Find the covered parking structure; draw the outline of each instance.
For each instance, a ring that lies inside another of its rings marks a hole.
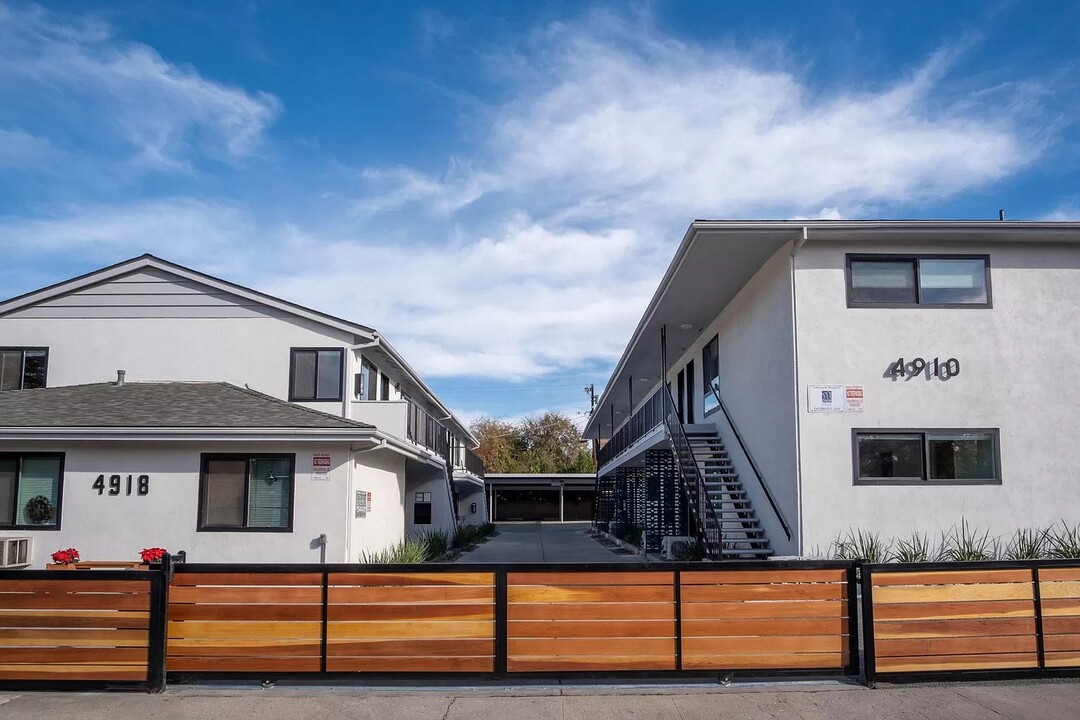
[[[596,479],[594,474],[546,474],[512,473],[500,474],[488,473],[485,478],[490,516],[493,522],[557,522],[592,521],[594,512]]]

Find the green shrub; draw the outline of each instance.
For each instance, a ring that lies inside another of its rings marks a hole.
[[[1004,559],[1013,560],[1035,560],[1044,558],[1047,553],[1048,536],[1049,530],[1025,529],[1018,529],[1006,545],[1002,555]]]
[[[468,547],[478,542],[481,537],[481,530],[478,525],[459,525],[455,530],[451,539],[451,548],[458,549]]]
[[[1047,554],[1050,558],[1059,559],[1075,559],[1080,558],[1080,524],[1071,528],[1063,520],[1059,531],[1056,525],[1046,531],[1046,538]]]
[[[927,535],[921,535],[916,531],[909,536],[896,541],[891,560],[900,563],[913,563],[928,562],[932,556],[930,541]]]
[[[960,562],[965,561],[984,561],[997,559],[998,551],[997,543],[989,538],[989,531],[984,531],[980,534],[978,530],[969,527],[965,519],[962,519],[960,527],[953,527],[951,531],[943,534],[940,554],[943,560]]]
[[[427,552],[427,562],[432,562],[442,559],[450,548],[452,539],[450,533],[444,530],[437,529],[422,531],[418,536],[418,540],[425,545]]]
[[[430,558],[427,545],[418,538],[406,538],[382,550],[370,552],[365,551],[360,554],[360,562],[367,564],[417,564],[427,562]]]
[[[630,526],[621,534],[620,539],[629,544],[640,547],[644,533],[642,528],[635,526]]]
[[[872,563],[883,563],[889,560],[892,545],[882,540],[879,534],[858,529],[848,531],[846,535],[840,535],[833,541],[831,553],[835,559],[848,560],[863,559]]]
[[[481,535],[481,537],[487,537],[495,533],[497,529],[496,523],[491,522],[486,522],[479,526]]]

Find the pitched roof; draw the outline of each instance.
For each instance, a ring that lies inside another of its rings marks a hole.
[[[105,383],[0,392],[0,427],[17,428],[226,428],[322,429],[367,431],[374,430],[373,426],[292,404],[261,393],[222,382],[133,382],[123,384]]]

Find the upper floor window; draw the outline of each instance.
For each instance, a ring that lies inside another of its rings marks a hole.
[[[974,256],[935,255],[911,256],[884,255],[847,255],[848,307],[897,307],[918,306],[939,307],[962,306],[991,307],[989,257],[984,255]]]
[[[340,348],[323,349],[315,348],[293,348],[291,359],[289,397],[289,401],[342,401],[344,350]]]
[[[377,382],[378,376],[378,371],[375,365],[365,358],[361,359],[361,372],[355,376],[355,380],[354,395],[357,400],[366,401],[375,401],[380,399],[377,394],[378,388]],[[388,399],[384,397],[383,400]]]
[[[59,529],[62,486],[63,455],[52,453],[2,453],[0,457],[0,529]]]
[[[704,347],[702,351],[703,411],[706,415],[718,407],[719,403],[711,390],[712,383],[719,381],[719,361],[718,336],[714,336]]]
[[[0,390],[12,390],[42,388],[46,386],[47,361],[48,353],[47,348],[2,348],[0,352]]]
[[[910,484],[933,483],[956,484],[1001,484],[998,456],[998,430],[987,430],[927,430],[923,431],[859,430],[854,432],[856,484]]]
[[[207,455],[202,457],[198,530],[236,531],[240,530],[263,531],[291,531],[294,481],[295,455]]]

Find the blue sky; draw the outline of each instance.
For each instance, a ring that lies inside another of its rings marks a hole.
[[[604,383],[687,225],[693,218],[888,217],[993,218],[1002,206],[1012,218],[1080,218],[1080,2],[669,2],[588,4],[551,2],[73,2],[36,5],[0,1],[0,295],[8,296],[146,252],[381,329],[460,414],[514,416],[546,409],[586,411],[585,384]]]

